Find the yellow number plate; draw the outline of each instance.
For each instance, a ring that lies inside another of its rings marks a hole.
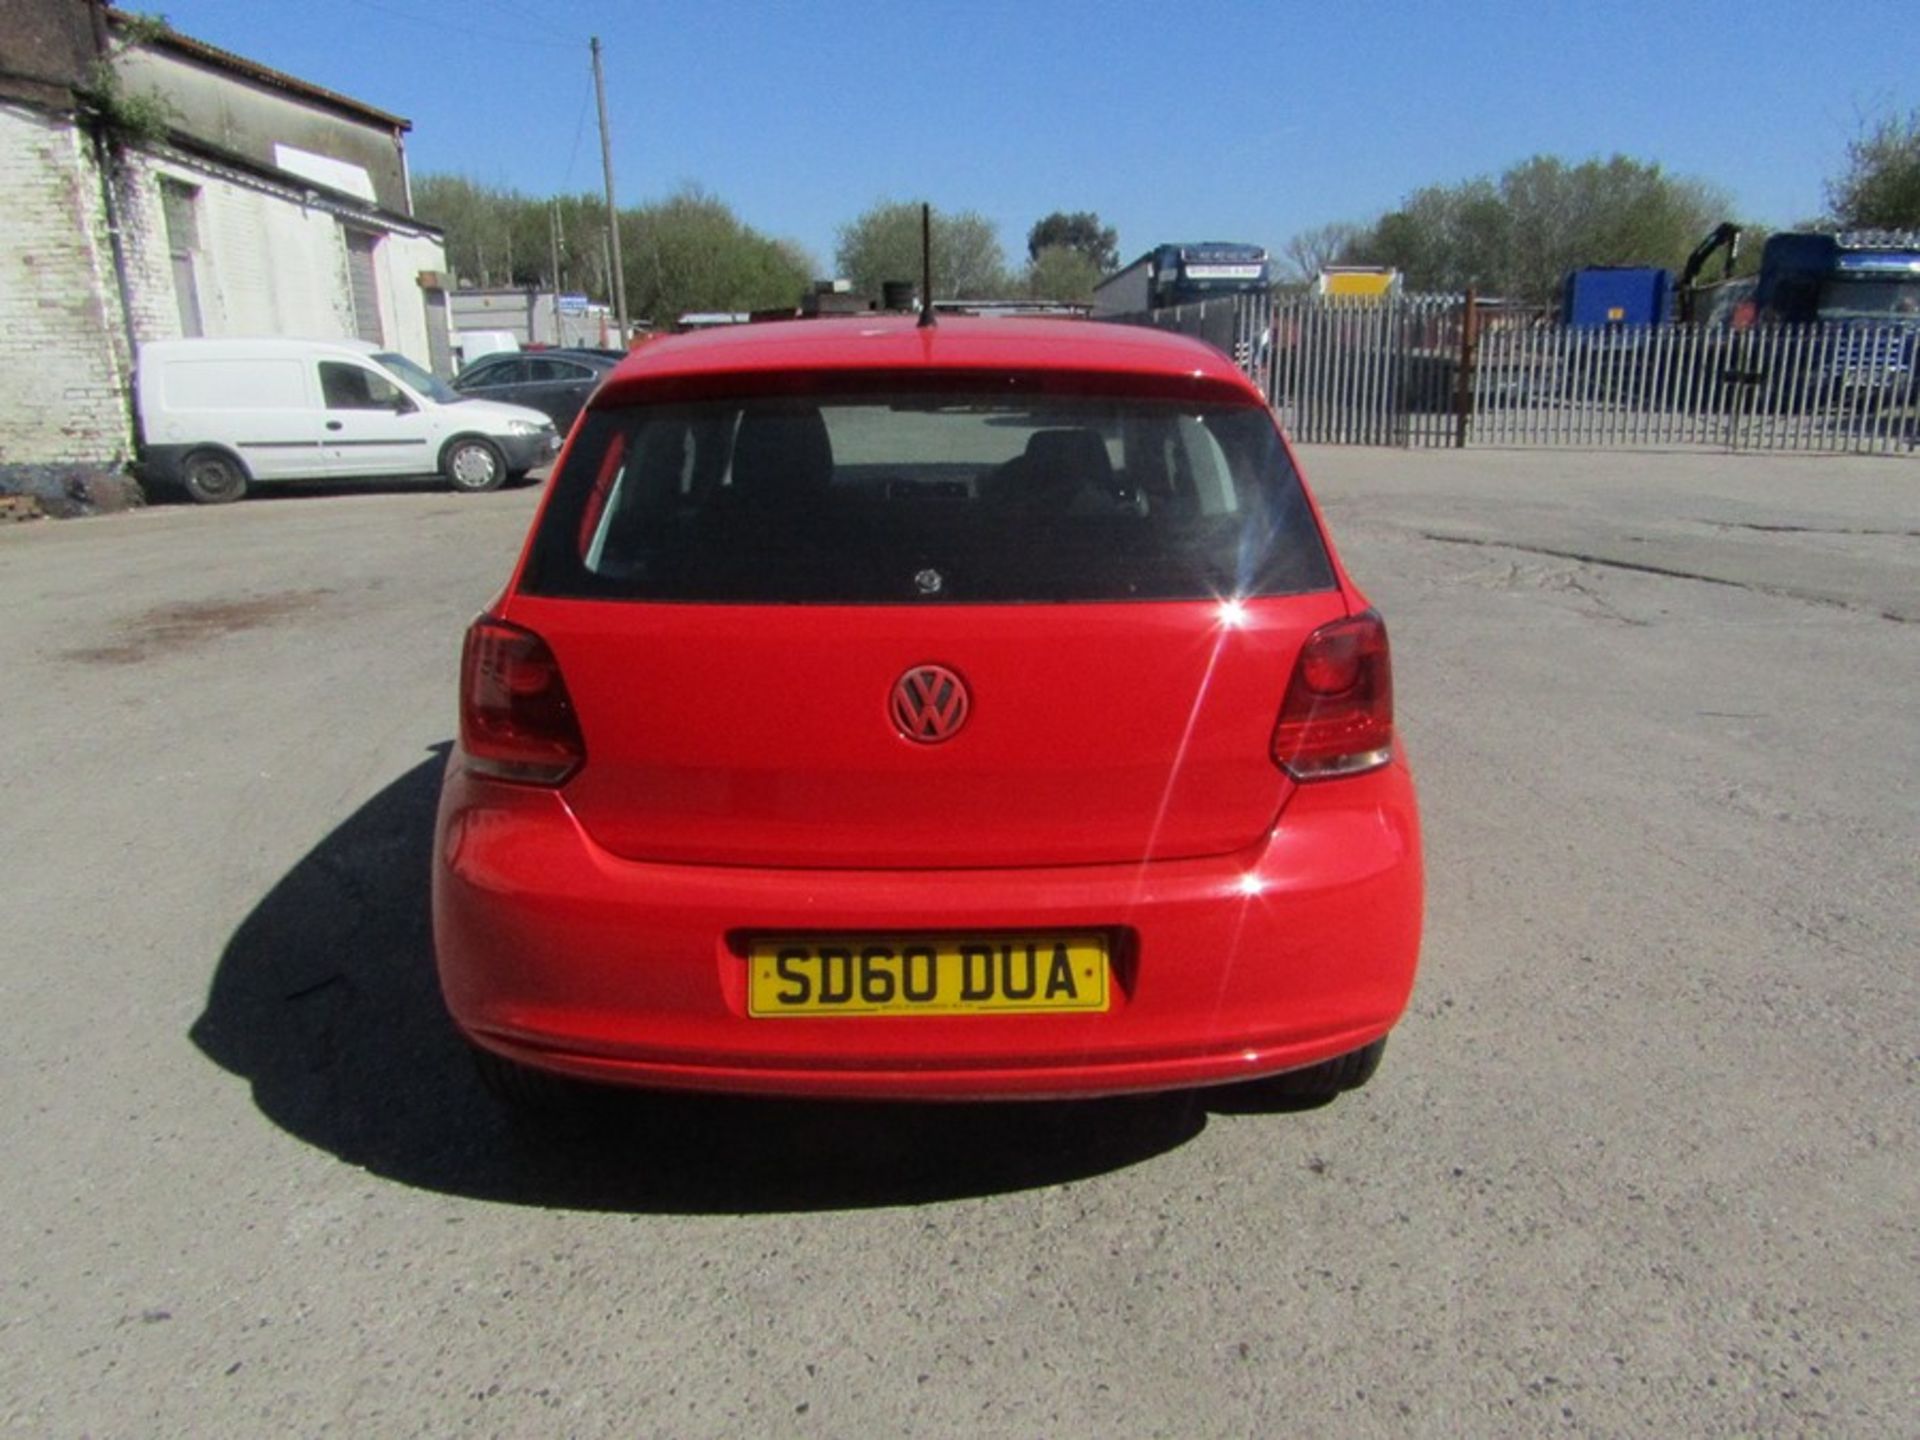
[[[760,939],[749,945],[749,1015],[758,1018],[831,1015],[939,1015],[1073,1011],[1105,1012],[1109,1007],[1108,943],[1096,934],[1007,937],[895,937]]]

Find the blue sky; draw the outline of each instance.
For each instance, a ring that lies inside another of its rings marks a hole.
[[[1722,185],[1740,217],[1783,225],[1814,215],[1863,118],[1920,104],[1912,2],[1681,4],[1318,5],[1116,0],[934,0],[694,3],[656,0],[154,0],[176,29],[411,118],[414,171],[451,170],[540,194],[600,186],[586,38],[604,41],[620,201],[637,204],[692,182],[715,192],[756,228],[796,240],[830,265],[836,228],[878,200],[918,198],[987,215],[1016,259],[1030,223],[1052,209],[1091,209],[1116,226],[1127,258],[1164,240],[1233,238],[1280,248],[1293,233],[1330,220],[1371,218],[1423,184],[1489,173],[1541,151],[1575,159],[1620,152]]]

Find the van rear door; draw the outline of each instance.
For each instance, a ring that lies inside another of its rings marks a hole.
[[[158,403],[143,386],[143,422],[150,443],[190,446],[212,444],[231,449],[241,457],[253,478],[263,481],[317,477],[325,473],[320,416],[309,383],[310,363],[288,355],[202,355],[182,347],[183,352],[165,353],[159,359]]]

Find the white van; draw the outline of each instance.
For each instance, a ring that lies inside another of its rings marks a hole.
[[[136,386],[143,478],[181,486],[196,502],[217,503],[238,499],[252,483],[440,475],[457,491],[484,492],[551,459],[561,442],[548,417],[530,408],[464,397],[405,357],[360,341],[198,338],[149,342],[138,348]]]
[[[453,332],[452,345],[457,370],[463,370],[480,359],[490,355],[504,353],[518,353],[522,348],[517,336],[513,332],[501,330],[464,330]]]

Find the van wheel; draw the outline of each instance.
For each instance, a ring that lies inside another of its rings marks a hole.
[[[506,463],[498,448],[486,440],[478,437],[464,437],[453,442],[444,453],[442,461],[443,472],[450,485],[457,491],[476,493],[494,490],[501,486],[507,477]]]
[[[235,501],[245,495],[248,485],[246,473],[235,460],[219,451],[196,451],[183,462],[181,473],[183,487],[193,501],[203,504],[220,504]]]

